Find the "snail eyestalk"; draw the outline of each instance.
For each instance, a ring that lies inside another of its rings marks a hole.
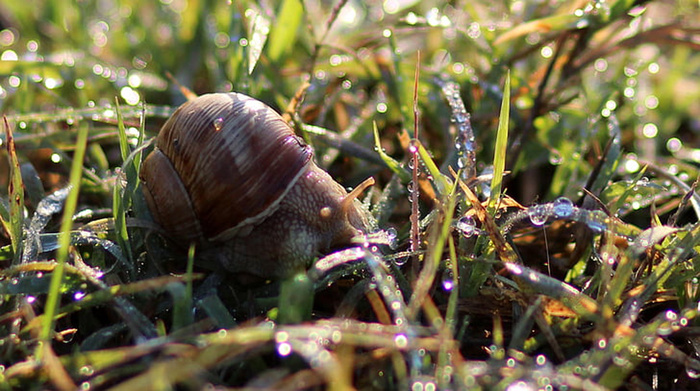
[[[366,189],[375,184],[375,181],[373,177],[369,177],[364,181],[352,190],[348,195],[344,197],[343,201],[341,203],[341,209],[343,212],[347,212],[351,206],[354,200],[358,198]]]

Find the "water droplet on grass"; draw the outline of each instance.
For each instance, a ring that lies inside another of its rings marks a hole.
[[[545,205],[537,205],[529,208],[528,211],[528,215],[533,225],[540,226],[544,225],[547,219],[547,213]]]
[[[471,237],[477,233],[476,223],[472,216],[464,216],[458,220],[456,227],[465,237]]]
[[[454,287],[455,283],[454,274],[451,269],[447,268],[443,272],[441,279],[442,286],[444,290],[450,292]]]
[[[277,350],[278,354],[282,357],[285,357],[292,353],[292,348],[290,344],[286,342],[282,343],[277,344]]]
[[[406,335],[404,334],[397,334],[394,338],[394,342],[397,348],[402,349],[407,347],[408,343],[408,339]]]
[[[567,218],[571,217],[574,212],[574,206],[571,200],[567,198],[563,197],[558,197],[552,204],[555,216],[558,218]]]
[[[397,244],[397,242],[396,244],[398,234],[396,229],[392,227],[391,227],[387,229],[386,228],[386,233],[387,239],[389,243],[389,247],[394,250]]]

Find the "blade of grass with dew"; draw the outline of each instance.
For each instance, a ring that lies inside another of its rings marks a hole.
[[[475,212],[475,216],[481,221],[482,227],[487,233],[493,243],[495,250],[502,262],[518,263],[518,257],[510,244],[508,243],[500,232],[497,225],[492,216],[481,203],[476,195],[462,180],[456,180]],[[457,179],[457,173],[450,167],[451,174]]]
[[[373,130],[375,143],[375,147],[381,159],[382,159],[392,172],[399,176],[402,183],[408,183],[411,179],[411,175],[402,167],[400,163],[386,153],[381,146],[379,134],[376,122],[376,120],[373,124]]]
[[[635,177],[631,179],[628,185],[623,187],[621,194],[617,198],[614,204],[610,209],[612,213],[616,213],[622,209],[626,201],[636,190],[638,184],[646,172],[648,166],[645,166],[640,169]],[[616,188],[614,185],[618,185],[620,183],[616,183],[606,189],[607,190]],[[604,200],[603,195],[604,194],[609,197],[610,195],[605,192],[601,194],[601,200]]]
[[[112,211],[115,222],[115,231],[118,244],[123,249],[129,262],[133,259],[131,251],[130,241],[126,224],[126,211],[129,207],[131,202],[131,192],[128,185],[134,186],[138,178],[136,168],[133,164],[128,164],[123,167],[127,185],[123,188],[119,179],[119,173],[113,189],[113,202]],[[118,99],[115,99],[115,105],[117,116],[117,122],[119,134],[119,142],[122,162],[126,162],[129,157],[130,151],[122,114]]]
[[[660,242],[667,236],[668,236],[680,231],[676,228],[665,226],[657,226],[648,229],[639,234],[635,240],[625,251],[620,253],[620,257],[614,270],[614,274],[608,284],[607,293],[602,301],[603,307],[611,312],[621,304],[625,293],[636,265],[636,261],[640,259],[647,250],[653,247],[656,243]],[[664,249],[664,254],[671,249]]]
[[[455,335],[457,323],[457,307],[459,299],[459,283],[454,283],[452,287],[448,301],[447,308],[445,312],[445,317],[446,325],[453,336]],[[448,242],[450,258],[451,262],[447,265],[451,270],[453,281],[459,281],[459,269],[457,259],[457,255],[453,236],[448,236]]]
[[[459,298],[459,271],[456,250],[453,235],[447,237],[450,260],[446,266],[451,274],[451,278],[453,282],[449,292],[449,296],[444,318],[444,327],[448,335],[453,339],[455,338],[457,319],[457,306]],[[445,389],[450,388],[445,384],[440,383],[447,383],[444,376],[447,375],[448,368],[451,368],[450,350],[447,344],[442,344],[438,355],[437,368],[438,380],[440,389]]]
[[[442,258],[444,247],[449,236],[456,203],[456,192],[457,186],[455,182],[450,188],[442,210],[443,220],[441,225],[435,224],[429,239],[430,246],[427,251],[426,261],[415,283],[415,287],[408,304],[406,315],[409,320],[413,319],[417,316],[425,298],[429,293],[435,280],[439,264]]]
[[[438,194],[441,195],[448,194],[452,192],[454,188],[453,184],[439,171],[439,169],[428,152],[422,144],[423,143],[417,143],[418,148],[418,152],[420,156],[422,161],[425,165],[428,170],[429,175],[434,179],[431,181],[434,185]]]
[[[107,305],[116,298],[124,296],[132,295],[147,291],[160,292],[167,290],[168,286],[172,284],[182,284],[182,277],[168,276],[161,276],[132,283],[109,286],[86,295],[78,302],[74,302],[61,307],[54,319],[60,319],[71,313],[87,309],[88,308]],[[27,324],[26,330],[40,326],[39,323],[44,324],[46,315],[39,315]],[[66,265],[65,270],[74,275],[79,275],[79,272],[72,266]],[[47,268],[42,269],[45,271],[55,271],[55,265],[52,263],[53,269]],[[202,278],[203,276],[195,273],[192,278]]]
[[[506,75],[498,127],[496,141],[494,150],[493,171],[493,175],[491,183],[491,193],[488,204],[488,211],[491,216],[495,215],[496,209],[501,197],[503,175],[505,170],[507,147],[509,126],[510,104],[510,70],[508,70]]]
[[[418,96],[418,85],[420,66],[420,50],[417,53],[418,60],[414,71],[413,98],[412,112],[414,133],[412,138],[409,143],[408,152],[410,155],[410,162],[414,162],[411,168],[412,178],[407,187],[409,194],[410,207],[411,211],[410,218],[410,231],[409,242],[410,250],[414,253],[410,267],[410,274],[412,278],[418,275],[420,257],[417,253],[421,246],[419,220],[420,222],[419,195],[420,189],[418,179],[419,163],[417,151],[417,146],[419,143],[419,128]],[[407,124],[409,116],[405,115],[404,120]],[[396,72],[400,72],[399,67]],[[404,82],[404,86],[409,85]],[[393,54],[397,57],[397,53]]]
[[[588,15],[584,13],[583,17],[574,15],[567,10],[565,14],[554,15],[546,17],[520,24],[500,35],[493,43],[496,46],[517,38],[531,33],[556,31],[559,30],[567,30],[573,28],[581,28],[589,26]]]
[[[13,253],[13,260],[12,264],[15,265],[19,263],[21,259],[21,244],[24,220],[24,192],[19,162],[16,153],[15,144],[11,128],[6,117],[3,117],[6,137],[6,144],[10,168],[10,178],[8,186],[8,193],[10,202],[9,211],[9,231]]]
[[[643,290],[634,296],[641,302],[647,302],[659,289],[663,289],[666,281],[670,276],[675,266],[680,264],[682,260],[692,259],[696,267],[698,257],[690,257],[691,254],[700,243],[700,224],[696,224],[696,226],[679,240],[673,243],[674,251],[666,251],[661,261],[656,264],[652,270],[642,281]]]
[[[491,349],[490,354],[490,359],[499,361],[504,359],[506,355],[505,346],[504,344],[505,340],[502,319],[499,313],[495,312],[492,317],[493,321],[492,334],[493,336]]]
[[[60,227],[59,246],[56,255],[56,267],[52,273],[51,278],[51,283],[48,296],[47,296],[42,329],[41,328],[40,339],[41,343],[38,344],[36,353],[37,357],[42,357],[43,349],[49,348],[54,324],[54,318],[61,296],[61,286],[63,278],[65,264],[69,253],[73,220],[72,218],[76,210],[82,175],[83,161],[87,145],[88,127],[86,123],[82,123],[78,128],[78,137],[76,142],[69,180],[71,190],[66,201],[64,208],[64,212]]]
[[[583,318],[588,319],[597,319],[600,310],[596,301],[572,286],[527,267],[510,263],[504,263],[505,267],[509,271],[520,288],[527,293],[536,294],[542,294],[562,302],[567,307]]]
[[[457,181],[466,197],[467,201],[471,204],[476,216],[482,225],[482,229],[487,232],[489,238],[480,235],[477,239],[475,254],[483,254],[487,246],[488,238],[493,244],[493,249],[501,262],[510,263],[518,263],[518,256],[513,249],[500,232],[492,216],[482,204],[478,198],[468,186],[458,179],[457,173],[450,167],[450,172]],[[471,271],[467,278],[463,278],[460,282],[461,286],[464,288],[463,292],[468,297],[476,296],[479,292],[481,286],[492,274],[492,267],[489,263],[482,261],[472,263]],[[488,254],[489,258],[494,254]]]
[[[135,216],[144,216],[149,215],[148,207],[144,198],[140,191],[140,179],[138,175],[144,158],[144,150],[151,142],[145,143],[146,128],[145,128],[147,113],[148,112],[146,104],[142,103],[141,111],[139,117],[139,133],[136,147],[129,157],[132,161],[131,164],[134,168],[135,178],[127,179],[126,190],[131,196],[131,207]],[[127,159],[124,164],[128,164],[129,160]]]
[[[303,16],[304,9],[301,0],[284,0],[281,5],[276,19],[268,40],[268,54],[271,61],[277,63],[293,47],[297,39],[297,35]]]
[[[8,120],[16,123],[23,122],[29,123],[38,122],[49,122],[68,121],[77,122],[80,120],[89,120],[93,118],[106,118],[105,113],[114,110],[110,107],[103,107],[101,106],[82,109],[65,109],[53,111],[31,112],[20,114],[7,115]],[[138,116],[143,110],[148,117],[163,118],[169,118],[176,108],[164,105],[160,106],[150,105],[144,108],[130,107],[122,108],[122,115],[128,118]],[[45,138],[44,133],[36,136],[25,136],[25,139],[30,138]]]

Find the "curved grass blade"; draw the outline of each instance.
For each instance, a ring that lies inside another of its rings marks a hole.
[[[56,257],[56,267],[51,276],[51,283],[49,293],[47,297],[44,315],[45,315],[42,329],[40,333],[40,339],[42,343],[38,344],[37,352],[37,356],[41,357],[43,349],[41,345],[49,345],[54,324],[54,319],[61,295],[61,285],[63,277],[65,263],[67,259],[71,240],[72,217],[76,209],[82,175],[83,161],[87,145],[88,127],[86,123],[78,127],[78,137],[70,173],[70,183],[71,189],[66,202],[60,230],[59,245]]]
[[[376,150],[382,160],[391,170],[395,174],[399,177],[402,183],[407,183],[411,181],[411,174],[406,170],[402,166],[399,162],[390,156],[382,149],[378,130],[376,122],[373,122],[373,130]]]
[[[436,190],[440,195],[451,194],[453,186],[445,177],[439,170],[438,166],[435,163],[425,147],[420,142],[416,142],[418,149],[418,153],[422,162],[428,170],[429,176],[430,174],[433,178],[432,184],[433,183]]]
[[[21,244],[23,229],[24,192],[20,166],[16,153],[15,144],[11,128],[5,115],[3,118],[4,122],[6,139],[7,150],[10,168],[10,179],[8,187],[8,193],[10,202],[9,211],[9,231],[13,253],[13,265],[18,264],[21,258]]]
[[[130,152],[124,123],[119,103],[117,98],[115,104],[117,115],[117,122],[119,133],[119,142],[122,161],[126,184],[123,187],[119,179],[120,173],[117,174],[117,180],[113,189],[113,215],[115,222],[115,228],[117,241],[120,247],[124,250],[128,260],[133,260],[131,252],[130,242],[128,232],[126,225],[126,210],[130,207],[132,198],[132,193],[139,180],[137,173],[137,163],[140,159],[129,160]]]
[[[577,290],[577,289],[570,285],[526,267],[512,263],[504,263],[506,269],[512,274],[518,285],[523,291],[535,294],[542,294],[560,301],[579,316],[585,319],[591,319],[597,317],[599,312],[599,307],[595,300]]]
[[[252,17],[251,30],[249,34],[250,38],[248,49],[248,75],[252,74],[259,59],[265,45],[267,41],[270,30],[270,20],[261,13],[254,11],[254,15]]]
[[[510,108],[510,70],[508,70],[506,76],[500,114],[495,147],[494,150],[493,171],[493,175],[491,183],[491,194],[489,198],[488,209],[489,213],[493,216],[501,197],[503,175],[505,170],[508,136]]]

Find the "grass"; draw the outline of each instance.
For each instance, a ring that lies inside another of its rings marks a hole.
[[[697,195],[700,82],[699,4],[691,1],[533,2],[326,2],[291,0],[279,2],[163,2],[144,5],[135,1],[79,2],[44,0],[42,6],[16,1],[0,5],[0,97],[6,158],[0,173],[5,192],[0,209],[0,389],[187,389],[216,388],[329,389],[622,389],[637,390],[694,389],[700,382],[700,256],[700,200]],[[177,83],[196,92],[237,91],[256,97],[292,118],[296,129],[315,149],[316,160],[345,186],[353,187],[372,175],[377,182],[364,200],[380,230],[367,236],[368,242],[321,257],[304,276],[246,286],[199,266],[196,248],[181,254],[160,237],[141,196],[138,171],[149,141],[185,96]]]

